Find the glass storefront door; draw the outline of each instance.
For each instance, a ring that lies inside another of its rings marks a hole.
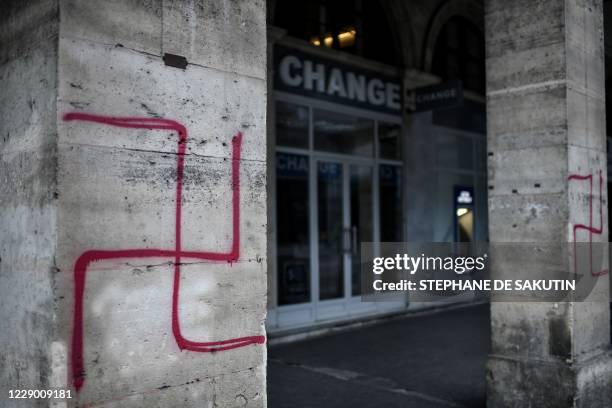
[[[319,300],[334,299],[360,295],[360,243],[374,241],[373,175],[372,166],[320,160],[317,165],[318,250],[319,254]]]
[[[361,294],[360,277],[360,242],[374,242],[373,165],[351,160],[339,160],[317,159],[316,193],[317,197],[317,227],[318,267],[315,272],[318,276],[318,306],[316,315],[323,318],[347,311],[347,301]]]
[[[383,312],[398,305],[361,302],[360,251],[362,242],[380,242],[381,238],[394,241],[402,241],[402,227],[401,163],[399,155],[400,129],[399,123],[323,109],[291,102],[277,102],[276,108],[275,231],[275,279],[278,309],[274,311],[275,326],[290,327],[372,313]]]

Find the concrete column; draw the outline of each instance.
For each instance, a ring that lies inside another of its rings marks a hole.
[[[29,2],[4,2],[0,16],[0,139],[0,323],[0,406],[16,406],[18,401],[8,401],[8,389],[44,389],[50,380],[52,340],[55,331],[53,277],[56,270],[54,261],[57,232],[56,170],[57,133],[56,129],[57,49],[58,28],[57,5],[50,1],[34,5]],[[23,400],[20,406],[28,406],[32,401]]]
[[[265,1],[196,0],[190,1],[60,0],[56,1],[14,2],[10,25],[3,20],[2,45],[9,30],[23,41],[0,67],[4,90],[0,96],[2,147],[2,231],[2,254],[0,290],[2,320],[19,329],[13,334],[1,330],[2,341],[11,351],[2,363],[0,383],[11,388],[67,388],[74,393],[67,406],[85,405],[135,407],[265,406],[266,214],[266,67]]]
[[[606,178],[603,42],[603,13],[601,0],[550,0],[526,1],[486,0],[485,9],[487,60],[487,75],[489,206],[490,238],[492,242],[573,242],[573,225],[588,224],[590,215],[594,226],[604,225],[603,233],[592,234],[593,242],[608,242],[606,182],[599,191],[599,174]],[[492,407],[612,407],[612,360],[610,354],[608,274],[599,277],[592,301],[569,303],[492,303],[492,347],[487,369],[488,405]],[[514,259],[502,265],[493,264],[495,274],[524,268],[523,259]],[[571,175],[593,176],[594,195],[590,195],[588,181],[570,179]],[[569,260],[540,259],[542,269],[551,262],[569,265]],[[589,234],[582,234],[576,241],[589,241]],[[600,220],[598,207],[601,202],[603,213]]]

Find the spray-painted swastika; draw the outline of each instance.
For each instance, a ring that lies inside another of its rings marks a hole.
[[[586,175],[572,174],[568,175],[568,181],[576,180],[577,181],[589,181],[590,188],[589,193],[589,222],[588,226],[583,224],[573,224],[573,231],[574,253],[576,254],[577,231],[584,230],[589,233],[589,244],[592,246],[592,240],[593,234],[600,235],[603,233],[603,179],[602,172],[598,171],[599,181],[599,228],[593,227],[593,174]],[[591,246],[590,255],[590,270],[592,276],[602,276],[608,274],[610,270],[606,269],[598,271],[593,271],[592,264],[592,248]],[[574,271],[577,272],[577,256],[575,254],[574,258]]]
[[[238,133],[232,140],[232,242],[230,252],[213,252],[183,251],[181,244],[181,211],[185,153],[188,135],[186,128],[178,122],[166,119],[135,117],[114,117],[80,113],[66,113],[62,118],[66,121],[79,121],[92,122],[115,127],[156,130],[166,130],[178,133],[175,226],[175,249],[158,249],[88,250],[81,254],[75,262],[74,271],[74,308],[71,359],[71,370],[73,386],[79,391],[84,384],[86,375],[83,360],[83,301],[88,267],[91,263],[108,259],[166,257],[174,261],[174,274],[172,294],[172,331],[179,349],[200,352],[208,352],[228,350],[253,344],[265,344],[265,337],[260,335],[241,337],[218,341],[198,342],[186,339],[181,332],[178,312],[180,288],[181,259],[186,258],[233,263],[238,260],[240,247],[240,207],[239,203],[240,191],[240,174],[239,170],[242,134]]]

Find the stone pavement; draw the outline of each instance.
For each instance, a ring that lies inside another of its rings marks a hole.
[[[268,353],[268,403],[270,408],[285,408],[395,407],[410,408],[485,407],[485,366],[489,345],[489,305],[481,304],[423,315],[403,318],[319,338],[270,347]]]

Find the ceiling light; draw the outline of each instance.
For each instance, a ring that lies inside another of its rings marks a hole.
[[[337,37],[340,47],[346,47],[353,46],[355,43],[356,34],[356,30],[351,28],[339,33]]]
[[[468,213],[470,211],[466,208],[458,208],[456,212],[457,216],[460,217]]]
[[[323,41],[325,46],[329,48],[331,48],[333,44],[333,37],[331,34],[327,34],[324,38]]]

